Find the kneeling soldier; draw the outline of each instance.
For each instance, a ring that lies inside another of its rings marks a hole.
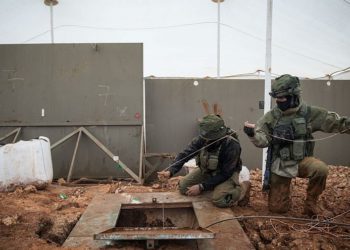
[[[179,171],[188,160],[196,156],[196,161],[199,168],[196,168],[182,179],[179,184],[180,193],[185,195],[194,196],[198,195],[204,191],[213,190],[212,200],[213,204],[219,207],[229,207],[234,205],[239,202],[243,205],[249,198],[250,181],[239,183],[239,173],[242,167],[241,158],[240,160],[241,148],[237,136],[232,130],[225,126],[224,121],[219,115],[210,114],[202,118],[199,124],[200,135],[192,140],[188,147],[178,154],[174,162],[168,171],[157,172],[160,179],[171,177]]]
[[[256,125],[248,122],[244,123],[244,131],[248,136],[254,145],[258,147],[269,147],[268,162],[272,165],[266,170],[271,172],[270,180],[268,184],[264,182],[264,186],[270,186],[269,197],[269,210],[273,212],[283,213],[288,211],[290,207],[290,187],[291,179],[295,177],[308,178],[309,180],[304,208],[304,213],[310,216],[316,215],[319,212],[316,205],[319,196],[325,188],[328,171],[328,166],[322,161],[313,157],[314,142],[312,133],[317,131],[330,132],[350,133],[350,119],[346,117],[341,117],[337,114],[315,106],[309,106],[301,101],[301,91],[299,78],[286,74],[281,76],[274,81],[270,95],[275,98],[277,106],[260,118]]]

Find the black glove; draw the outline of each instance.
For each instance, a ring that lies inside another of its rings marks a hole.
[[[245,125],[243,130],[245,134],[246,133],[249,137],[254,137],[255,133],[254,128],[248,127],[246,126]]]

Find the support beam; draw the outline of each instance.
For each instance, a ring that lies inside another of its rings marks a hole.
[[[70,182],[72,174],[73,168],[74,168],[74,164],[77,152],[77,151],[81,137],[82,132],[80,129],[78,136],[74,150],[70,166],[69,171],[67,178],[67,182]]]
[[[71,137],[75,135],[75,134],[80,132],[82,130],[79,128],[75,130],[58,141],[52,145],[51,146],[51,150],[55,149],[57,146],[61,144],[67,140]]]
[[[115,155],[106,147],[84,127],[81,127],[82,132],[84,132],[99,148],[103,151],[104,151],[112,160]],[[121,161],[119,160],[118,164],[135,180],[140,183],[141,181],[137,175],[131,170]]]
[[[14,143],[16,142],[21,131],[21,128],[19,128],[18,127],[17,132],[13,140],[13,144]]]
[[[141,132],[140,149],[139,166],[139,179],[141,184],[143,184],[144,180],[144,166],[143,161],[144,157],[144,127],[142,124],[141,128]]]
[[[115,155],[103,144],[93,135],[85,128],[84,127],[80,127],[58,141],[51,146],[51,150],[52,150],[73,136],[77,133],[79,133],[78,139],[74,150],[73,157],[71,163],[69,172],[71,172],[72,171],[76,155],[77,148],[80,140],[81,134],[82,133],[83,133],[90,139],[105,153],[113,160]],[[118,163],[122,169],[126,171],[131,177],[139,183],[142,183],[142,178],[138,176],[121,161],[119,159]],[[69,173],[67,178],[68,181],[68,177],[70,178],[71,173]]]
[[[2,141],[6,139],[11,136],[11,135],[16,134],[13,140],[13,143],[16,142],[16,141],[21,130],[20,126],[19,128],[17,128],[13,130],[4,136],[5,137],[0,138],[0,141]]]

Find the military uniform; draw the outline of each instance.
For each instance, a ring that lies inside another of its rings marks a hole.
[[[241,149],[238,139],[231,136],[233,131],[224,126],[223,120],[215,115],[207,115],[200,124],[200,136],[196,137],[192,141],[184,151],[178,154],[170,169],[171,176],[178,172],[187,161],[191,158],[196,157],[196,161],[199,167],[194,170],[183,178],[180,182],[179,187],[181,193],[185,195],[189,187],[199,184],[201,187],[201,191],[206,191],[213,190],[212,201],[217,207],[228,207],[232,205],[241,198],[241,188],[238,179],[242,164],[240,159]],[[212,128],[211,124],[219,122],[219,129]]]
[[[249,137],[255,146],[260,147],[271,147],[272,153],[272,160],[269,199],[269,209],[273,212],[285,212],[289,210],[290,206],[290,186],[291,178],[298,177],[305,178],[309,178],[309,182],[307,190],[307,195],[305,203],[305,213],[311,215],[315,214],[316,201],[325,188],[328,171],[328,165],[313,156],[314,143],[312,133],[317,131],[330,132],[328,133],[341,132],[350,133],[350,119],[346,117],[341,117],[337,114],[315,106],[310,106],[301,102],[296,107],[288,108],[284,111],[276,106],[262,117],[257,123],[253,136]],[[283,97],[287,94],[294,94],[299,100],[300,90],[299,80],[288,75],[283,75],[281,79],[277,79],[272,89],[276,98]]]

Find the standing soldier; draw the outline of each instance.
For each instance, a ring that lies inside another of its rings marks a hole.
[[[276,99],[276,106],[257,121],[257,125],[245,121],[244,130],[254,145],[261,148],[269,147],[269,152],[266,172],[270,174],[269,183],[269,199],[268,203],[270,211],[279,213],[283,213],[288,211],[290,207],[290,187],[291,179],[295,177],[308,178],[309,182],[307,189],[307,194],[304,206],[304,214],[312,216],[318,213],[316,204],[319,196],[325,188],[328,171],[328,166],[322,161],[313,156],[314,143],[312,133],[317,131],[321,131],[331,133],[350,133],[350,119],[347,117],[340,117],[337,113],[328,111],[322,108],[314,106],[309,106],[301,101],[301,91],[299,79],[297,77],[286,74],[275,79],[272,88],[271,96]]]

